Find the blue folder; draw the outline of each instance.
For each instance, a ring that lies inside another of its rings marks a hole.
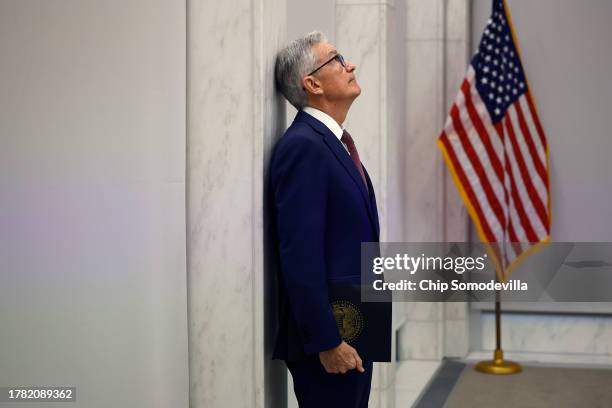
[[[330,302],[340,335],[344,341],[356,349],[363,361],[382,362],[391,362],[391,331],[392,305],[389,294],[386,301],[366,302],[362,300],[362,285],[352,283],[332,283],[328,285]],[[379,300],[381,294],[377,293]]]

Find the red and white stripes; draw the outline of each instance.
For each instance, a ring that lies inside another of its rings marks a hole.
[[[534,245],[549,239],[550,231],[550,200],[546,140],[532,100],[528,90],[506,109],[505,115],[500,122],[494,124],[475,85],[475,72],[471,64],[451,110],[447,122],[439,138],[439,143],[463,198],[478,229],[482,242],[493,244],[492,248],[504,280],[519,258]]]

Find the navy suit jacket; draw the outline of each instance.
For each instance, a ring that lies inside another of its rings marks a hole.
[[[273,358],[295,360],[338,346],[341,340],[328,298],[328,284],[334,282],[360,283],[361,242],[379,242],[379,223],[374,192],[370,178],[364,166],[368,187],[367,191],[359,173],[349,154],[337,137],[321,122],[303,111],[299,111],[290,127],[276,145],[270,162],[269,199],[272,205],[273,241],[280,265],[279,282],[279,328]]]

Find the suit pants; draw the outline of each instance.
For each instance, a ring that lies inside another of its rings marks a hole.
[[[344,374],[331,374],[326,372],[317,355],[297,361],[285,361],[293,379],[294,389],[300,408],[367,408],[370,391],[373,367],[373,362],[363,362],[365,372],[361,373],[355,369],[351,370]]]

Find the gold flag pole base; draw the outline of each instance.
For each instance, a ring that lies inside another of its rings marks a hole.
[[[480,372],[487,374],[498,375],[504,375],[520,373],[522,369],[521,365],[515,362],[504,360],[503,356],[503,352],[501,348],[501,304],[499,291],[496,291],[495,312],[496,334],[496,348],[494,352],[494,360],[480,361],[475,367],[475,369]]]
[[[503,351],[497,348],[494,353],[494,359],[479,362],[474,368],[478,371],[487,374],[500,375],[504,375],[520,373],[522,369],[521,365],[518,363],[506,360],[503,359]]]

